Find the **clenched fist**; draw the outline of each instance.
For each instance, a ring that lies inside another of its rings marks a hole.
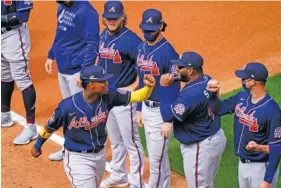
[[[219,92],[220,86],[219,82],[216,80],[213,79],[211,80],[207,83],[207,90],[211,92],[215,92],[213,93],[218,92]]]
[[[258,151],[259,151],[259,147],[260,149],[259,145],[259,143],[258,145],[255,141],[251,141],[247,144],[246,148],[247,150]]]
[[[31,155],[36,158],[38,158],[42,153],[41,149],[39,152],[36,148],[32,147],[31,151]]]
[[[174,81],[174,77],[173,74],[169,73],[165,74],[163,74],[160,79],[160,85],[163,86],[168,86]]]
[[[145,76],[144,74],[144,84],[149,87],[154,87],[155,85],[155,78],[151,75],[146,74]]]

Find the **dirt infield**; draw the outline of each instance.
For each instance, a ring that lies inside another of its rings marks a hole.
[[[205,62],[204,69],[206,73],[220,80],[223,92],[229,91],[240,86],[239,80],[234,77],[234,69],[243,68],[244,64],[250,61],[260,61],[266,64],[269,69],[271,75],[281,72],[281,24],[280,20],[281,16],[281,2],[126,2],[124,3],[128,18],[128,27],[141,36],[141,32],[138,26],[141,19],[141,15],[144,9],[153,7],[161,10],[163,14],[163,18],[168,24],[167,30],[164,34],[167,39],[174,45],[178,53],[190,50],[200,53],[204,58]],[[14,127],[1,130],[2,136],[2,166],[2,179],[1,186],[7,188],[21,187],[46,188],[53,188],[70,187],[69,183],[64,173],[62,163],[56,162],[50,162],[47,158],[48,154],[56,150],[60,147],[51,141],[48,141],[43,148],[43,155],[38,159],[31,158],[30,153],[31,144],[26,146],[19,147],[12,145],[12,140],[20,131],[22,127],[15,125]],[[55,31],[56,25],[56,10],[57,4],[54,2],[35,2],[34,8],[29,23],[32,43],[31,60],[31,72],[37,93],[37,103],[36,107],[37,113],[37,123],[43,125],[61,99],[60,91],[58,85],[57,74],[49,75],[44,71],[44,65],[49,47],[51,46]],[[25,117],[21,93],[17,90],[13,95],[12,110]],[[172,186],[177,188],[186,187],[184,178],[174,173],[172,174]],[[94,7],[101,13],[103,6],[103,2],[93,2]],[[148,178],[148,169],[146,164],[144,177]],[[112,157],[108,148],[107,156],[108,160]],[[62,135],[61,129],[58,134]]]

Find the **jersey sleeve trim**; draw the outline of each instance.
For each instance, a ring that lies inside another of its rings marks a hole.
[[[32,9],[34,7],[29,7],[25,8],[17,9],[17,11],[23,11]]]

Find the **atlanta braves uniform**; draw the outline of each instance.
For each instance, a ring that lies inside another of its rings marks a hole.
[[[105,155],[104,146],[106,139],[106,134],[105,129],[108,113],[114,106],[123,105],[127,105],[129,101],[130,92],[120,92],[117,90],[111,89],[106,96],[101,96],[99,100],[92,104],[86,102],[83,97],[83,92],[80,92],[64,100],[60,103],[52,116],[46,125],[49,129],[58,130],[62,125],[63,127],[65,141],[64,148],[65,146],[64,166],[66,174],[74,187],[90,187],[95,188],[99,186],[103,176],[105,168]]]
[[[267,95],[257,103],[253,103],[251,94],[246,87],[245,90],[221,102],[221,106],[218,112],[218,115],[230,114],[234,113],[234,152],[240,159],[238,169],[239,186],[245,188],[257,188],[264,178],[267,164],[269,159],[269,155],[261,152],[250,151],[245,148],[250,141],[254,141],[259,144],[265,145],[271,142],[275,142],[281,134],[277,133],[280,131],[280,110],[278,104],[273,100],[269,94],[265,94]],[[268,73],[265,67],[259,63],[249,63],[244,70],[235,71],[237,76],[243,79],[255,79],[259,81],[266,81]],[[277,178],[279,172],[277,171],[273,180],[272,181],[272,188],[276,187]]]
[[[220,118],[214,116],[209,104],[209,96],[207,91],[205,90],[210,77],[203,74],[196,79],[187,83],[178,96],[172,95],[169,91],[169,89],[164,87],[162,98],[160,102],[161,113],[164,121],[169,122],[173,121],[174,127],[174,136],[180,143],[181,152],[183,157],[184,170],[188,185],[189,188],[206,187],[213,187],[213,182],[224,150],[226,145],[226,139],[223,130],[221,129]],[[172,60],[180,67],[200,68],[203,64],[203,59],[199,54],[192,52],[184,52],[180,60]]]
[[[149,99],[142,103],[138,103],[137,110],[142,112],[142,118],[145,130],[146,140],[150,164],[150,170],[149,187],[154,188],[170,188],[170,168],[168,156],[168,150],[169,138],[161,137],[161,130],[163,122],[160,112],[160,98],[162,94],[162,86],[160,86],[160,75],[171,72],[173,68],[170,62],[171,59],[177,59],[178,55],[170,43],[163,37],[154,45],[149,45],[147,41],[141,43],[138,48],[137,62],[138,72],[140,82],[139,86],[143,87],[143,81],[142,81],[144,74],[151,74],[155,77],[156,83],[155,87]],[[162,19],[161,11],[151,9],[144,12],[143,17],[144,22],[149,19],[149,26],[161,25]],[[174,83],[169,87],[171,92],[178,92],[180,88],[180,82]]]
[[[57,20],[58,20],[55,38],[54,39],[53,44],[48,54],[48,58],[56,61],[58,68],[58,77],[60,89],[64,99],[82,90],[74,83],[78,80],[80,73],[81,69],[93,64],[98,54],[97,52],[99,33],[99,19],[98,14],[96,11],[88,1],[71,1],[71,6],[66,6],[62,0],[58,7],[57,14]]]
[[[136,104],[128,104],[130,105],[114,107],[109,113],[107,123],[108,134],[110,139],[112,154],[112,160],[110,164],[112,171],[110,178],[120,182],[128,182],[128,180],[125,161],[127,152],[129,153],[130,165],[130,171],[129,182],[132,187],[141,187],[144,161],[144,156],[143,149],[139,135],[138,128],[135,117],[136,109]],[[137,77],[136,64],[137,48],[141,41],[139,37],[125,26],[123,26],[120,30],[112,35],[111,36],[106,28],[100,35],[99,52],[99,60],[98,65],[105,69],[106,73],[115,75],[108,81],[109,83],[109,87],[116,87],[120,88],[128,86],[135,82]],[[118,1],[107,7],[110,11],[114,6],[114,14],[118,14],[116,12],[121,5]],[[101,185],[106,187],[103,183]]]
[[[27,125],[21,134],[14,140],[14,144],[27,144],[33,139],[37,137],[36,126],[34,125],[35,121],[35,110],[36,94],[30,74],[29,65],[29,55],[31,44],[29,31],[26,22],[28,22],[30,12],[33,7],[32,1],[16,1],[6,0],[1,2],[1,73],[1,122],[1,126],[8,127],[13,124],[10,113],[11,99],[14,88],[14,82],[16,82],[17,87],[21,90],[23,97],[24,105],[26,112]]]
[[[281,117],[280,120],[279,127],[275,128],[274,133],[274,141],[269,143],[269,159],[265,174],[264,181],[269,182],[267,183],[272,183],[272,181],[274,178],[275,174],[278,169],[279,163],[281,159]]]

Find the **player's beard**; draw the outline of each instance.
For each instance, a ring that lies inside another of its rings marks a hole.
[[[187,72],[184,72],[180,73],[180,81],[185,82],[189,82],[190,78],[187,76]]]
[[[112,25],[106,24],[106,26],[108,31],[113,34],[119,31],[123,26],[123,21],[119,23],[119,24],[115,26],[110,26]]]

